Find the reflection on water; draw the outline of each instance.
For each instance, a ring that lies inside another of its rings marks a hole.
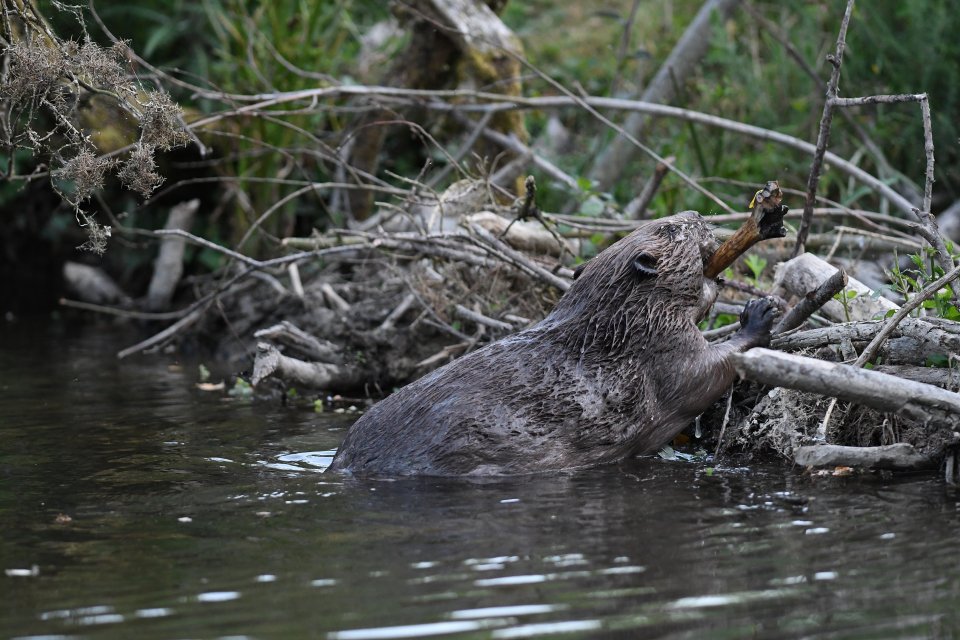
[[[466,638],[599,637],[953,637],[960,629],[960,496],[932,477],[812,479],[787,468],[721,469],[652,459],[578,474],[486,481],[419,479],[367,481],[323,475],[348,423],[342,418],[255,404],[195,389],[195,368],[157,357],[115,362],[116,332],[103,330],[71,335],[62,327],[8,325],[0,338],[0,568],[0,637],[171,638],[175,637]]]

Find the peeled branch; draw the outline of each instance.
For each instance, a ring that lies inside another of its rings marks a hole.
[[[777,181],[768,181],[762,190],[757,191],[751,204],[753,208],[752,215],[744,223],[712,256],[704,271],[705,278],[714,278],[735,262],[737,258],[754,245],[762,240],[785,237],[786,231],[782,220],[789,209],[782,203],[782,193]]]
[[[511,221],[495,213],[488,211],[482,211],[463,217],[462,224],[469,229],[470,224],[475,224],[485,229],[503,240],[513,248],[535,254],[548,255],[559,257],[565,252],[575,251],[569,240],[559,239],[567,244],[566,248],[558,242],[558,238],[553,235],[538,221]]]

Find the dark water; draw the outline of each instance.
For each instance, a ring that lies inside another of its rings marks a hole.
[[[112,357],[120,338],[113,329],[82,332],[20,321],[0,334],[0,637],[185,638],[499,638],[554,637],[803,638],[956,637],[960,628],[960,495],[931,477],[813,479],[780,467],[744,470],[653,460],[586,473],[481,483],[429,480],[357,482],[317,473],[345,433],[348,419],[257,404],[195,389],[196,368],[159,356],[118,363]]]

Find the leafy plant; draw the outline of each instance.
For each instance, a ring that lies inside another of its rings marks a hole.
[[[930,283],[944,275],[943,269],[932,260],[933,248],[925,248],[926,255],[918,254],[913,254],[908,257],[915,268],[902,270],[895,253],[894,265],[889,269],[888,274],[892,283],[892,288],[907,300],[918,294]],[[952,285],[948,285],[935,293],[931,298],[923,301],[919,309],[914,312],[917,317],[921,314],[920,308],[937,317],[951,320],[960,321],[960,312],[956,305],[956,294]],[[947,249],[953,252],[953,247],[950,243]]]
[[[752,284],[756,286],[762,274],[768,263],[766,259],[754,254],[749,254],[744,258],[744,263],[752,273]]]
[[[857,297],[857,291],[845,288],[833,296],[833,300],[839,301],[843,308],[846,322],[851,322],[849,302]]]

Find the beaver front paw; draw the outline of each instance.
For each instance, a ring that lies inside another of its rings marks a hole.
[[[774,298],[768,297],[748,301],[740,315],[741,328],[739,333],[749,339],[750,346],[767,346],[770,341],[772,327],[779,315],[779,308]]]

